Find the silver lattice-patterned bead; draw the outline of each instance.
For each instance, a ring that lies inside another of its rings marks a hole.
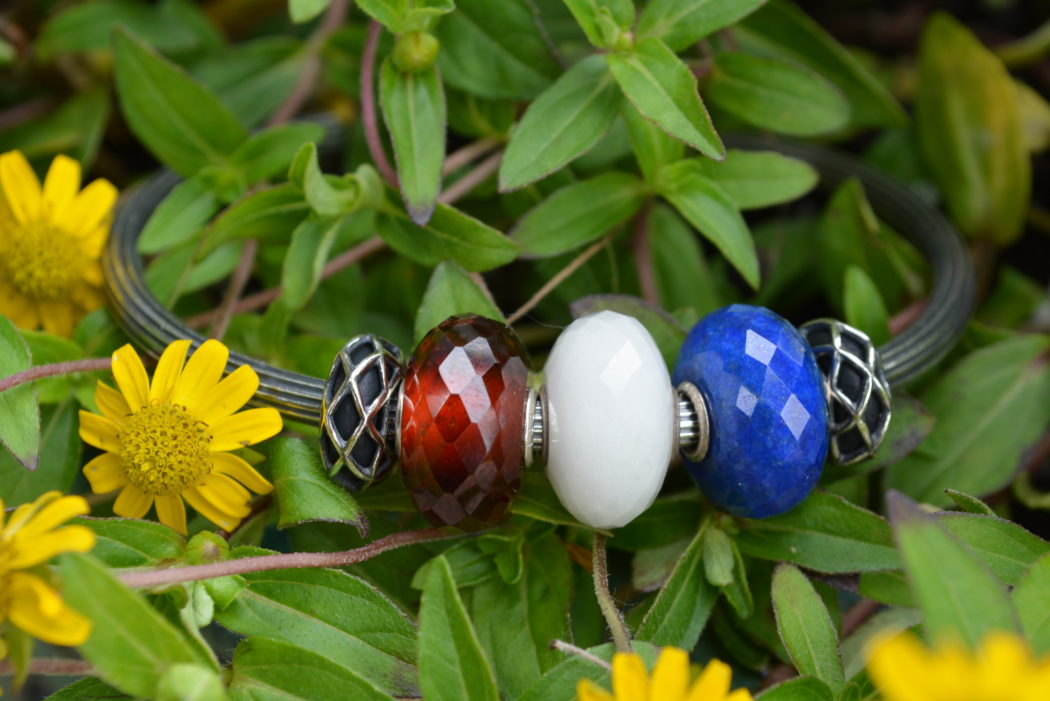
[[[353,492],[385,477],[397,458],[398,397],[403,376],[403,357],[400,349],[384,339],[370,334],[354,337],[343,347],[334,360],[323,392],[320,440],[323,461],[333,479]]]
[[[884,375],[878,352],[866,334],[842,322],[831,319],[818,319],[800,326],[800,331],[812,348],[825,381],[825,390],[829,411],[830,448],[832,456],[839,464],[850,465],[874,456],[885,435],[891,416],[891,397],[889,385]]]

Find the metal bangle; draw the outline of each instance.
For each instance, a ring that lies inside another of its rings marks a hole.
[[[773,150],[808,162],[819,172],[821,188],[831,188],[849,177],[860,180],[877,216],[910,241],[930,262],[933,280],[929,298],[918,320],[879,350],[886,376],[895,385],[915,378],[942,358],[960,337],[974,306],[975,288],[973,272],[965,248],[957,233],[942,215],[900,183],[849,156],[819,146],[751,135],[730,137],[725,141],[732,147],[753,150]],[[116,320],[139,347],[156,356],[174,339],[191,339],[194,348],[206,338],[187,327],[157,301],[145,284],[143,263],[135,245],[150,215],[182,178],[172,172],[163,170],[132,192],[118,212],[102,259],[107,297]],[[259,376],[260,386],[252,404],[276,408],[290,418],[315,423],[320,422],[323,380],[276,367],[232,351],[226,370],[231,372],[241,365],[250,364]],[[334,139],[335,129],[329,128],[329,140]]]

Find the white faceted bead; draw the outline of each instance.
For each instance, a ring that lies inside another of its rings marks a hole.
[[[564,507],[582,523],[598,528],[612,528],[625,525],[647,509],[660,491],[671,456],[675,426],[676,403],[667,369],[652,337],[638,320],[609,310],[573,321],[559,337],[552,350],[545,369],[547,396],[548,448],[547,475]]]

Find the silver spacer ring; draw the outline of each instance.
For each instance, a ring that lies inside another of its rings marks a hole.
[[[524,466],[530,466],[537,462],[545,465],[547,456],[547,429],[545,419],[547,404],[547,398],[545,385],[538,388],[530,387],[525,401],[524,434]]]
[[[677,399],[677,430],[675,434],[675,449],[680,452],[684,458],[692,462],[699,462],[706,456],[709,446],[710,426],[706,403],[698,388],[690,382],[681,382],[676,389]]]

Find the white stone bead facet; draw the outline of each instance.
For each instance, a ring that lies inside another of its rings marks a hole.
[[[625,525],[651,505],[662,485],[673,450],[677,401],[665,363],[652,337],[637,319],[608,310],[575,321],[558,337],[546,365],[548,452],[547,475],[564,507],[579,521],[596,528],[613,528]]]

